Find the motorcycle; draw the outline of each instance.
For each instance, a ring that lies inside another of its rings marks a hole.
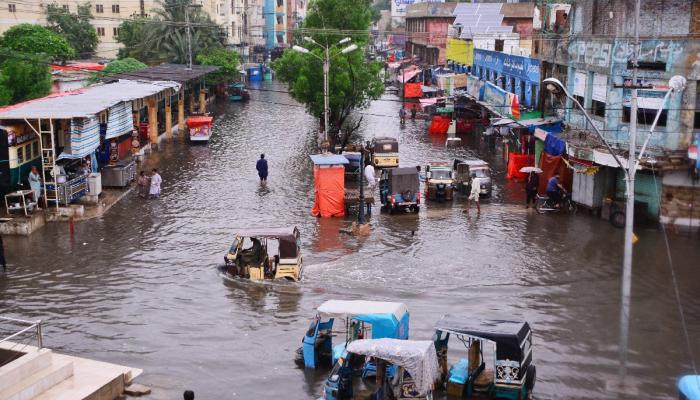
[[[567,192],[562,194],[557,208],[557,204],[546,195],[541,196],[538,194],[536,198],[535,208],[538,213],[543,214],[549,212],[556,212],[562,210],[564,210],[569,213],[575,213],[577,209],[576,203],[571,199],[571,194]]]

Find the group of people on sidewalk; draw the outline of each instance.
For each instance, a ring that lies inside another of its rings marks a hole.
[[[161,187],[162,179],[158,172],[158,170],[154,168],[148,176],[145,171],[141,171],[137,180],[138,189],[138,193],[140,197],[145,198],[159,198],[161,191]]]

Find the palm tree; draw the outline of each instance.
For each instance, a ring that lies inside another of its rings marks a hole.
[[[182,63],[187,63],[188,57],[185,17],[185,8],[190,4],[190,0],[157,0],[158,6],[152,10],[153,17],[143,20],[143,29],[141,39],[128,54],[136,59],[145,60],[151,64],[163,62]],[[221,38],[219,34],[221,28],[213,22],[208,14],[200,8],[190,7],[189,14],[193,59],[195,59],[198,52],[206,48],[222,46]]]

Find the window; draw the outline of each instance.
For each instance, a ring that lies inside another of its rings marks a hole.
[[[694,121],[694,129],[700,129],[700,110],[696,108],[695,116]]]
[[[16,12],[16,5],[11,3],[9,5],[8,3],[8,8],[9,12],[14,13]]]
[[[581,106],[584,106],[585,102],[585,98],[583,96],[573,95],[574,99],[579,102],[580,105],[581,103]]]
[[[32,150],[30,145],[25,145],[27,146],[24,146],[25,157],[24,157],[26,161],[30,161],[32,158],[31,150]]]
[[[39,143],[40,142],[36,141],[32,143],[32,152],[34,156],[35,157],[36,157],[40,156],[39,151]]]
[[[116,37],[119,35],[119,28],[117,27],[113,27],[113,36]]]
[[[591,109],[593,115],[600,117],[605,117],[605,103],[600,101],[594,100],[592,100]]]
[[[97,29],[96,27],[97,35],[100,36],[105,36],[105,28],[103,27],[98,27]]]
[[[531,88],[531,105],[533,108],[537,108],[539,104],[539,98],[537,90],[538,90],[538,85],[534,84],[533,84]]]
[[[653,122],[655,117],[658,110],[652,109],[647,109],[639,108],[637,114],[637,119],[638,125],[651,125]],[[657,127],[665,127],[667,118],[667,110],[663,110],[658,120]],[[631,113],[630,107],[623,107],[623,122],[630,123]]]
[[[119,4],[113,4],[112,7],[112,13],[120,13],[120,8]]]
[[[24,154],[24,147],[20,146],[18,147],[17,148],[17,161],[18,165],[19,165],[23,164],[25,159]]]
[[[67,12],[69,12],[69,5],[65,4],[63,5],[62,6],[63,10]]]
[[[95,7],[96,7],[95,10],[96,13],[102,13],[104,12],[103,7],[104,6],[100,4],[96,4]]]
[[[498,39],[497,40],[496,38],[494,47],[495,51],[497,51],[502,52],[504,48],[504,40]]]

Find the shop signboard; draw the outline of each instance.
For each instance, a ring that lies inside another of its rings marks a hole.
[[[477,100],[481,100],[481,82],[478,77],[476,77],[471,74],[467,76],[467,91],[468,95]]]
[[[499,75],[505,75],[533,83],[539,83],[540,73],[540,61],[537,59],[487,50],[481,49],[474,49],[474,65],[496,72]]]
[[[664,80],[655,79],[637,78],[637,86],[645,89],[638,89],[638,108],[653,109],[668,108],[663,102],[663,99],[669,88],[668,82]],[[627,107],[631,107],[631,89],[624,88],[623,91],[623,105]],[[632,77],[625,77],[623,85],[626,87],[632,86],[633,82]]]
[[[500,106],[504,106],[508,105],[507,103],[508,95],[506,91],[489,82],[486,82],[484,92],[484,96],[483,101],[491,105]]]

